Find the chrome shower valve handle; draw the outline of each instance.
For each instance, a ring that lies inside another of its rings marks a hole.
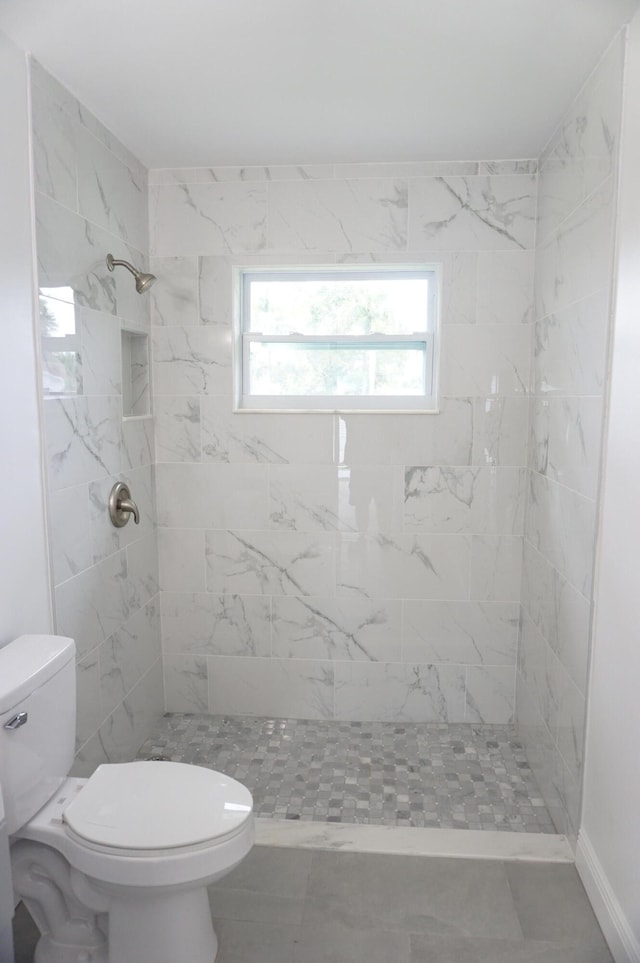
[[[127,485],[123,482],[118,482],[113,487],[110,493],[108,504],[110,518],[113,525],[120,528],[127,524],[132,513],[135,524],[139,524],[140,520],[140,516],[136,503],[132,500],[130,491]]]

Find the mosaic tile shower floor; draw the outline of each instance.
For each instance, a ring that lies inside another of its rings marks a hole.
[[[141,747],[137,757],[164,756],[172,760],[214,768],[241,781],[252,791],[256,815],[281,819],[387,825],[551,833],[555,831],[513,726],[371,723],[359,723],[177,714],[166,714],[158,731]]]

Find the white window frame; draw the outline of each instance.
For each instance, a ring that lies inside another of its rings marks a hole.
[[[383,411],[437,413],[438,403],[439,312],[441,275],[439,264],[386,264],[371,266],[308,265],[263,268],[249,265],[236,267],[234,280],[236,332],[235,343],[235,387],[234,410],[238,412],[248,411],[291,412],[379,412]],[[293,280],[322,278],[351,280],[397,278],[430,278],[429,298],[424,330],[404,335],[379,334],[361,335],[305,335],[293,332],[287,335],[267,335],[249,330],[250,286],[252,280]],[[251,342],[258,343],[337,344],[372,344],[391,348],[402,345],[418,345],[425,350],[425,395],[356,396],[350,395],[304,396],[282,395],[253,395],[245,392],[244,387],[249,384],[249,356]]]

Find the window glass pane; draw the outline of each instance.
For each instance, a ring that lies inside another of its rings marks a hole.
[[[425,391],[426,346],[422,344],[399,347],[390,345],[389,347],[354,345],[276,343],[250,342],[249,353],[250,384],[248,393],[255,395],[314,396],[349,395],[356,396],[423,395]]]
[[[364,335],[372,333],[405,334],[427,331],[429,278],[399,277],[391,278],[302,278],[290,280],[250,279],[249,330],[266,334],[327,334]]]

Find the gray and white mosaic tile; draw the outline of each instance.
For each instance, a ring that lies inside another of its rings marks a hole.
[[[175,714],[167,714],[157,732],[142,745],[138,757],[162,756],[177,761],[214,768],[244,783],[252,793],[257,816],[292,820],[525,832],[556,832],[513,726],[372,723]]]

